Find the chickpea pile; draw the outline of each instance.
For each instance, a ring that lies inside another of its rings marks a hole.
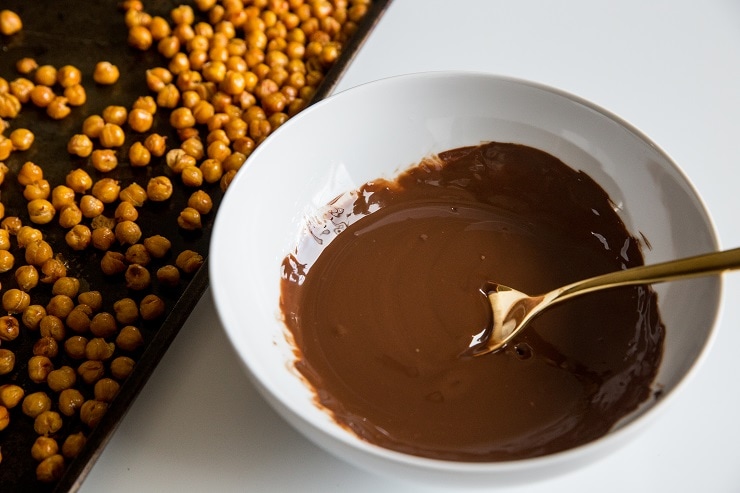
[[[249,155],[267,136],[310,102],[324,77],[370,7],[370,0],[194,0],[191,5],[177,5],[165,15],[148,14],[143,1],[127,0],[120,4],[128,32],[125,40],[132,49],[157,52],[163,63],[133,76],[143,78],[149,91],[130,101],[111,101],[97,114],[89,114],[65,142],[70,164],[62,180],[46,176],[45,170],[61,164],[38,162],[23,157],[38,144],[32,128],[13,127],[13,121],[25,108],[36,108],[52,121],[63,120],[85,105],[90,87],[116,86],[123,73],[109,60],[100,60],[87,73],[72,65],[57,66],[25,56],[14,63],[17,74],[0,78],[0,275],[4,275],[0,291],[0,376],[11,376],[22,367],[28,384],[16,379],[0,381],[0,434],[16,420],[30,420],[37,437],[28,452],[37,464],[36,478],[49,484],[59,480],[69,462],[83,451],[90,432],[103,418],[148,342],[145,325],[165,318],[169,308],[159,294],[179,287],[203,265],[203,255],[157,233],[156,226],[140,220],[146,208],[169,204],[178,193],[188,198],[172,219],[183,236],[197,233],[214,210],[213,193],[223,193]],[[72,267],[74,254],[84,259],[97,258],[103,279],[125,286],[126,297],[107,295],[106,284],[95,286]],[[27,207],[14,215],[6,215],[3,184],[15,181],[20,188]],[[0,12],[0,33],[11,37],[23,29],[21,17],[7,9]],[[150,169],[143,181],[120,179],[121,167]],[[18,361],[17,342],[29,336],[34,340],[29,360]],[[64,245],[54,244],[52,237],[64,239]]]

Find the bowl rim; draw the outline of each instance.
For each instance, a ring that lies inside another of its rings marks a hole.
[[[284,418],[283,412],[288,412],[314,429],[326,434],[350,448],[359,449],[376,457],[424,470],[432,471],[478,473],[517,472],[542,467],[555,467],[579,456],[601,457],[619,448],[611,445],[633,436],[667,408],[695,376],[707,357],[716,339],[725,301],[724,276],[716,276],[717,288],[717,301],[712,310],[713,316],[705,338],[694,360],[670,391],[652,403],[648,409],[624,425],[616,427],[600,438],[572,448],[542,456],[508,461],[488,462],[468,462],[428,458],[391,450],[363,440],[339,425],[327,426],[308,418],[298,411],[278,392],[268,386],[253,370],[238,348],[234,331],[223,315],[225,302],[219,294],[220,263],[215,254],[208,264],[212,296],[220,322],[253,384],[279,414]],[[244,167],[249,168],[259,157],[265,148],[264,144],[281,138],[284,128],[290,128],[328,105],[340,104],[343,99],[367,91],[413,79],[448,78],[462,78],[485,79],[530,87],[579,104],[618,124],[661,155],[696,201],[697,207],[704,217],[709,238],[715,250],[719,249],[720,243],[716,227],[705,202],[694,184],[669,153],[636,126],[615,113],[585,98],[545,83],[512,76],[488,72],[463,70],[437,70],[397,74],[369,81],[339,91],[301,111],[272,133],[245,161]],[[227,227],[220,225],[221,214],[217,214],[211,239],[210,252],[217,252],[219,243],[226,240],[220,232]],[[230,193],[235,187],[230,186],[225,195],[220,210],[230,202]],[[238,173],[231,185],[241,181]],[[285,408],[277,410],[275,401]]]

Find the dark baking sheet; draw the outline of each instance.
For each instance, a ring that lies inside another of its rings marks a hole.
[[[88,103],[72,110],[72,115],[61,121],[50,120],[44,111],[27,104],[17,118],[10,121],[11,129],[24,127],[34,130],[36,141],[29,151],[13,153],[6,163],[12,171],[0,188],[7,216],[25,216],[26,202],[14,175],[26,160],[41,164],[52,187],[62,183],[69,170],[82,167],[95,178],[102,176],[86,164],[86,159],[70,157],[65,148],[69,137],[80,132],[82,122],[89,114],[100,114],[104,107],[114,104],[130,107],[137,96],[150,94],[144,79],[145,69],[164,64],[154,49],[143,53],[126,46],[127,29],[117,1],[62,0],[50,2],[19,0],[3,0],[1,8],[13,10],[21,16],[25,28],[13,37],[0,36],[0,76],[10,81],[18,76],[14,62],[23,57],[33,57],[40,63],[60,67],[69,63],[81,69]],[[152,290],[166,302],[168,308],[166,319],[140,325],[146,342],[142,350],[134,356],[137,365],[98,426],[88,434],[87,446],[75,460],[68,464],[62,479],[57,484],[49,485],[38,482],[35,476],[36,461],[30,456],[30,448],[36,437],[31,420],[22,415],[19,406],[11,410],[11,425],[0,433],[3,460],[0,464],[0,491],[60,492],[77,490],[128,409],[208,285],[207,269],[206,265],[175,289],[156,287]],[[172,254],[190,248],[206,256],[215,213],[222,195],[217,185],[203,187],[214,199],[214,211],[203,219],[203,230],[186,235],[174,222],[191,191],[176,185],[173,198],[165,204],[148,204],[140,210],[139,224],[144,236],[163,234],[173,241]],[[106,278],[99,271],[100,252],[90,249],[80,254],[69,250],[55,218],[48,226],[40,227],[57,254],[61,252],[68,264],[69,274],[87,281],[91,288],[104,292],[105,308],[111,311],[112,302],[123,297],[140,298],[144,294],[130,293],[119,279]],[[322,99],[331,93],[343,72],[379,19],[391,0],[374,0],[371,9],[333,67],[328,72],[313,101]],[[23,331],[17,340],[3,346],[14,350],[17,356],[15,372],[0,378],[0,384],[18,382],[28,393],[45,389],[45,385],[34,385],[28,380],[26,365],[35,337]],[[120,180],[123,186],[135,181],[145,186],[149,177],[169,173],[163,162],[141,169],[121,166],[106,175]],[[108,60],[120,68],[121,78],[115,86],[95,86],[91,76],[94,65],[101,60]],[[144,2],[147,13],[165,15],[172,7],[189,1],[148,0]],[[49,286],[36,288],[32,293],[34,303],[44,304],[51,295]],[[153,131],[164,132],[167,115],[159,109]],[[81,422],[66,422],[63,434],[85,429]],[[13,285],[13,270],[0,276],[4,289]],[[67,361],[61,350],[55,366],[67,364],[76,368],[79,362]],[[176,141],[176,135],[168,130],[170,142]],[[12,252],[21,258],[23,253],[13,247]],[[175,263],[172,257],[160,263]],[[129,137],[123,150],[134,140]]]

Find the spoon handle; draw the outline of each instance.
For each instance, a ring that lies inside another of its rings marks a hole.
[[[552,302],[559,302],[577,295],[599,290],[628,285],[647,284],[703,276],[740,268],[740,247],[728,250],[708,253],[671,261],[631,268],[602,275],[576,282],[558,289],[554,295]]]

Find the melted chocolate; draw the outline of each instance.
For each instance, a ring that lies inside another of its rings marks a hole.
[[[535,295],[587,277],[643,264],[638,242],[625,229],[605,191],[585,174],[574,170],[547,153],[521,145],[492,143],[452,150],[421,162],[392,181],[380,178],[340,197],[311,223],[296,250],[283,261],[281,308],[296,344],[296,367],[316,391],[318,402],[333,414],[335,420],[369,442],[401,452],[446,460],[499,461],[533,457],[564,450],[598,438],[650,396],[652,383],[661,358],[664,331],[650,287],[625,287],[587,295],[556,306],[537,317],[521,335],[501,351],[476,358],[464,354],[474,335],[491,326],[491,313],[485,295],[487,281],[495,281]]]

